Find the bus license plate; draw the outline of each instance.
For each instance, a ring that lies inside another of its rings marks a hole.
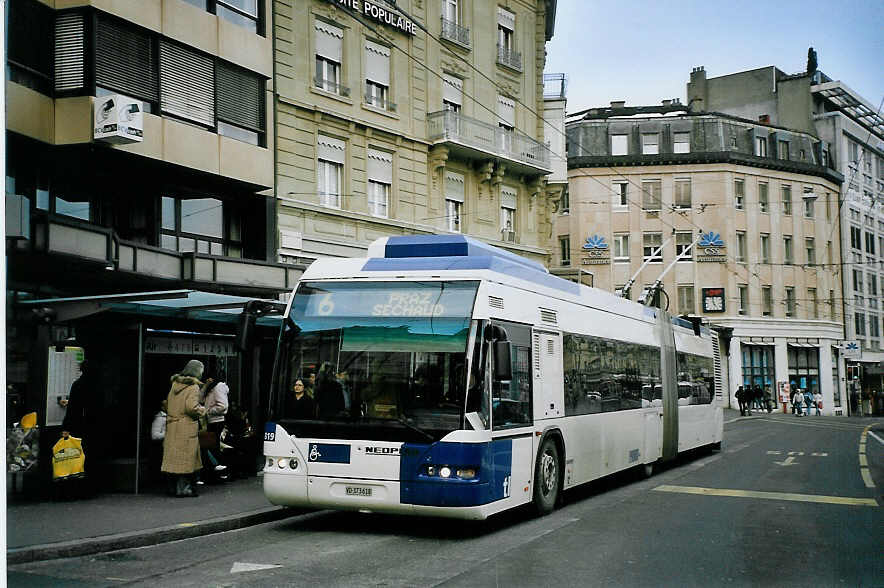
[[[372,494],[372,488],[368,487],[363,487],[347,486],[345,490],[346,495],[351,496],[370,497]]]

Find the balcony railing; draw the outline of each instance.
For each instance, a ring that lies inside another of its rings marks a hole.
[[[314,78],[314,84],[316,88],[345,97],[350,97],[350,88],[342,85],[332,80],[328,80],[316,77],[318,78]]]
[[[499,44],[497,46],[498,53],[497,58],[497,63],[518,71],[522,72],[522,57],[520,52],[513,51]]]
[[[566,96],[567,81],[564,73],[554,73],[552,74],[543,74],[543,95],[544,99],[556,99],[563,100]]]
[[[491,155],[522,163],[537,169],[550,170],[550,152],[546,145],[522,133],[506,130],[494,125],[470,118],[453,111],[446,110],[427,114],[428,140],[435,142],[451,142]]]
[[[396,111],[397,107],[396,103],[391,102],[388,98],[383,97],[376,94],[372,93],[372,87],[368,85],[366,87],[366,92],[364,98],[366,104],[373,106],[377,108],[392,112]]]
[[[469,48],[470,46],[470,29],[459,25],[455,22],[447,19],[443,16],[441,19],[441,38],[454,42],[464,47]]]

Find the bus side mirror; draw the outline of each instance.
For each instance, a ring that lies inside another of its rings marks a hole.
[[[258,316],[256,312],[250,312],[247,304],[243,311],[238,318],[236,329],[236,336],[235,340],[236,346],[240,351],[245,351],[249,348]]]
[[[494,344],[494,379],[497,381],[508,381],[512,380],[511,349],[511,343],[508,341],[496,341]]]

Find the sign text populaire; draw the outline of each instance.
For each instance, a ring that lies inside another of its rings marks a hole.
[[[331,4],[339,5],[358,12],[378,22],[395,28],[401,31],[412,35],[416,35],[416,26],[414,22],[394,11],[367,0],[328,0]]]

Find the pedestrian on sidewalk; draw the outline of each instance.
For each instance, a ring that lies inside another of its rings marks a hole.
[[[171,388],[167,398],[167,424],[163,447],[163,458],[161,471],[169,475],[169,493],[178,497],[197,496],[195,477],[202,467],[198,437],[199,420],[205,413],[205,409],[199,402],[202,384],[200,380],[203,374],[204,366],[199,360],[189,360],[182,372],[171,377]]]
[[[802,416],[803,393],[800,388],[795,388],[792,396],[793,414],[799,417]]]
[[[816,409],[816,416],[821,416],[822,396],[817,388],[813,396],[813,402]]]
[[[738,403],[741,416],[745,416],[745,408],[744,404],[745,396],[745,392],[743,386],[739,386],[735,394]]]
[[[764,411],[763,400],[763,392],[759,384],[755,384],[752,390],[753,401],[756,409],[760,411]]]
[[[103,454],[101,438],[99,394],[101,383],[97,382],[89,363],[85,360],[79,364],[81,375],[72,383],[67,400],[61,399],[58,403],[67,409],[63,418],[61,437],[65,439],[72,437],[81,439],[82,452],[89,457],[90,470],[86,478],[86,488],[81,489],[88,494],[98,491],[98,470],[95,465]]]
[[[764,386],[764,405],[769,415],[772,411],[772,399],[771,390],[770,386]]]
[[[220,441],[224,426],[229,404],[229,388],[225,381],[225,375],[223,371],[219,371],[216,378],[208,377],[201,391],[201,402],[206,410],[206,429],[214,440],[214,446],[202,448],[201,458],[205,468],[202,479],[213,483],[225,480],[228,476],[226,469],[220,462]]]
[[[814,398],[813,393],[808,389],[804,389],[804,400],[805,412],[807,416],[811,416],[812,413],[811,410],[814,404]]]

